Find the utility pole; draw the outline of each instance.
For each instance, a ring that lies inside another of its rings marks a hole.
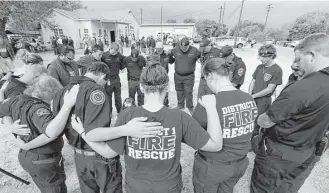
[[[141,8],[140,7],[141,13],[141,25],[142,23],[142,13],[143,9]]]
[[[267,8],[266,6],[267,10],[267,14],[266,19],[263,30],[264,31],[266,27],[268,18],[269,12],[271,9],[272,8],[274,8],[270,6],[273,4],[269,4]]]
[[[224,5],[222,17],[222,23],[224,26],[224,20],[225,6],[226,2],[224,2]]]
[[[239,34],[241,21],[242,12],[244,4],[244,0],[242,0],[242,3],[240,12],[238,24],[237,31],[234,43],[234,47],[236,47],[237,38]]]
[[[160,35],[162,41],[162,6],[161,8],[161,37]]]
[[[222,17],[222,13],[223,7],[222,6],[218,9],[220,9],[219,24],[220,35],[220,37],[222,33],[221,26],[221,22],[222,18],[220,17]]]

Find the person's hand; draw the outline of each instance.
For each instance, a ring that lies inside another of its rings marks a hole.
[[[9,83],[8,79],[2,86],[0,89],[0,92],[4,92],[6,89]]]
[[[6,81],[10,79],[11,78],[13,73],[10,71],[6,74],[6,75],[1,78],[1,80],[6,80]]]
[[[14,143],[21,149],[26,151],[29,150],[27,147],[25,142],[21,139],[19,138],[21,137],[17,137],[16,139],[15,137]]]
[[[82,123],[81,119],[74,114],[73,114],[71,118],[71,124],[74,130],[79,133],[80,136],[85,130]]]
[[[126,124],[126,128],[124,132],[126,137],[127,136],[128,136],[136,138],[145,138],[154,137],[160,134],[161,134],[162,130],[163,130],[163,126],[161,126],[161,123],[157,122],[145,122],[147,121],[147,117],[137,117],[131,120]]]
[[[4,124],[4,128],[5,127],[14,134],[25,136],[30,134],[31,132],[30,127],[29,129],[28,125],[24,124],[20,124],[20,120],[15,120],[13,124]]]
[[[216,108],[216,98],[214,94],[209,94],[211,95],[206,95],[202,96],[202,98],[197,101],[201,104],[199,105],[201,105],[206,109]]]
[[[66,91],[66,93],[64,95],[64,102],[63,106],[70,108],[71,108],[75,105],[77,97],[79,90],[79,85],[77,84],[73,86],[70,91]]]

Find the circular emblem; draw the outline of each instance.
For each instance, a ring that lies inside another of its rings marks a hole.
[[[269,81],[272,77],[272,75],[267,73],[265,73],[264,76],[264,80],[265,82]]]
[[[238,75],[241,76],[243,75],[244,71],[243,67],[242,69],[241,67],[238,71]]]
[[[96,90],[92,92],[90,96],[90,100],[93,104],[98,105],[102,105],[105,101],[105,95],[102,91],[98,90]]]

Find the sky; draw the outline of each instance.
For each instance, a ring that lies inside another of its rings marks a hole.
[[[240,10],[239,8],[234,14],[234,10],[242,3],[239,1],[227,0],[229,1],[150,1],[83,1],[83,4],[90,9],[106,9],[110,10],[130,9],[138,19],[140,19],[142,10],[143,23],[161,23],[161,6],[162,8],[162,12],[163,22],[165,22],[169,19],[175,19],[179,22],[182,22],[185,18],[189,18],[191,17],[197,20],[206,18],[218,21],[220,13],[219,7],[224,7],[224,2],[225,2],[224,23],[230,28],[236,25],[238,21]],[[265,1],[254,1],[248,0],[244,2],[244,7],[242,13],[242,20],[250,20],[264,24],[266,19],[267,11],[266,9],[267,5],[272,4],[272,8],[269,13],[267,24],[267,27],[272,28],[280,28],[284,25],[295,21],[296,18],[308,12],[317,11],[329,11],[329,1]]]

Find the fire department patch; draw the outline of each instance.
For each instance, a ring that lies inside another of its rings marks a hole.
[[[98,90],[96,90],[92,92],[90,96],[90,100],[93,104],[98,105],[102,105],[105,101],[105,95],[102,91]]]
[[[73,71],[71,71],[69,72],[70,76],[75,76],[75,72]]]
[[[241,76],[243,75],[244,71],[243,67],[242,69],[241,67],[238,71],[238,75]]]
[[[265,73],[264,76],[264,80],[265,82],[269,81],[272,77],[272,75],[267,73]]]
[[[37,115],[40,117],[41,116],[50,114],[50,111],[49,110],[44,108],[41,108],[37,110]]]

